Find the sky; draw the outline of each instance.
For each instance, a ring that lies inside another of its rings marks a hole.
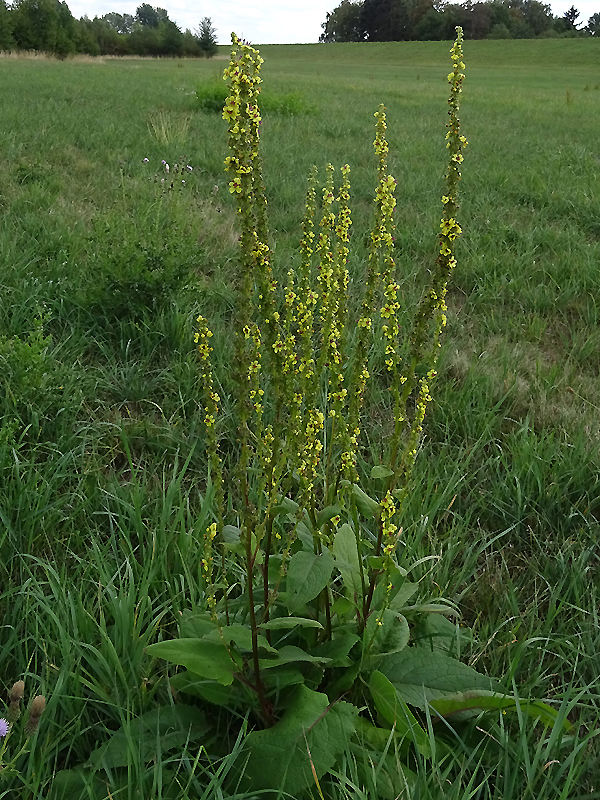
[[[135,14],[136,8],[145,1],[151,5],[166,8],[170,18],[183,29],[188,28],[195,32],[201,19],[206,16],[211,17],[220,44],[229,44],[231,31],[254,44],[289,43],[306,43],[317,42],[327,13],[331,11],[339,4],[340,0],[258,0],[230,0],[217,2],[205,0],[133,0],[67,0],[67,4],[76,18],[86,15],[91,18],[111,12]],[[573,5],[581,12],[577,22],[585,25],[591,15],[600,11],[600,0],[557,0],[551,4],[554,15],[560,16]]]

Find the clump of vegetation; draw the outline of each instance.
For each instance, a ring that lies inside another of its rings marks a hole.
[[[261,97],[261,113],[274,114],[285,116],[302,115],[314,113],[314,108],[299,92],[281,93],[265,92]],[[228,89],[220,82],[215,81],[198,85],[195,92],[200,110],[215,113],[221,113],[228,96]]]
[[[381,796],[397,797],[406,786],[416,787],[419,760],[465,748],[488,768],[497,756],[498,712],[516,711],[559,731],[570,726],[552,707],[537,701],[520,701],[515,692],[458,660],[462,633],[455,623],[457,611],[450,601],[424,593],[403,555],[403,506],[412,489],[412,478],[445,324],[447,284],[455,264],[454,248],[461,231],[457,218],[460,173],[466,139],[460,132],[458,112],[463,79],[462,30],[458,28],[452,54],[447,142],[448,160],[437,261],[404,348],[400,343],[398,278],[393,255],[394,178],[388,173],[385,108],[378,109],[375,150],[379,163],[368,269],[359,317],[354,324],[349,318],[350,167],[343,165],[338,187],[330,164],[317,202],[316,168],[312,171],[306,203],[300,268],[290,268],[281,291],[273,277],[259,145],[260,55],[234,36],[224,117],[229,123],[229,189],[237,202],[240,227],[241,277],[235,316],[237,330],[234,414],[237,421],[235,456],[224,462],[221,455],[217,380],[211,365],[211,330],[202,316],[196,338],[200,359],[211,489],[205,500],[200,603],[182,614],[179,637],[150,645],[146,651],[186,668],[170,679],[175,690],[219,707],[230,725],[249,715],[255,729],[247,735],[234,777],[247,790],[285,790],[299,796],[330,773],[353,745],[378,765]],[[368,464],[361,447],[365,387],[373,379],[368,354],[382,344],[393,418],[383,463]],[[382,487],[374,498],[360,486],[365,472]],[[368,760],[357,762],[364,781]]]

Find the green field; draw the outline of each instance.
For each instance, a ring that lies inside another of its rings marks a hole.
[[[128,59],[0,59],[3,89],[0,140],[0,677],[7,690],[17,679],[49,699],[32,755],[18,761],[23,778],[0,775],[0,798],[217,798],[223,781],[217,770],[234,743],[208,739],[142,753],[136,745],[135,717],[169,698],[163,663],[145,654],[143,648],[175,629],[180,613],[198,603],[198,517],[207,474],[194,325],[201,312],[215,330],[216,373],[225,397],[223,431],[227,430],[235,292],[239,282],[237,222],[222,163],[227,154],[227,127],[220,114],[198,109],[196,89],[219,82],[229,49],[212,61]],[[466,42],[461,124],[468,141],[461,185],[460,240],[437,383],[402,529],[406,561],[435,556],[421,568],[429,592],[456,602],[473,633],[461,657],[481,671],[513,681],[522,697],[546,698],[582,727],[564,744],[549,741],[541,727],[524,726],[515,737],[516,767],[503,762],[489,778],[477,772],[477,757],[460,772],[446,772],[443,762],[423,776],[418,798],[599,798],[600,752],[595,744],[578,745],[597,724],[600,695],[599,561],[600,495],[600,43],[593,39]],[[449,42],[263,46],[265,107],[261,138],[277,277],[297,262],[307,175],[312,165],[351,165],[353,226],[350,265],[353,286],[363,280],[376,179],[373,114],[381,102],[387,106],[391,173],[397,178],[395,257],[401,274],[402,324],[407,329],[436,256],[446,151],[444,146]],[[377,459],[390,424],[386,394],[382,385],[372,393],[364,449]],[[366,798],[352,782],[351,762],[347,780],[322,786],[328,797]],[[121,754],[108,769],[93,752],[123,725],[124,735],[112,744]],[[294,115],[277,108],[277,98],[289,96]]]

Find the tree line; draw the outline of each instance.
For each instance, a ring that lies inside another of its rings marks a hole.
[[[600,36],[600,13],[593,14],[584,27],[579,18],[579,11],[573,6],[561,16],[553,16],[551,6],[537,0],[486,0],[482,2],[446,3],[439,0],[344,0],[329,14],[322,26],[321,42],[391,41],[416,40],[453,40],[457,24],[462,27],[466,38],[480,39],[537,38],[584,36]]]
[[[166,10],[144,3],[138,7],[135,15],[112,12],[101,17],[75,19],[63,0],[14,0],[10,6],[4,0],[0,0],[0,50],[31,50],[44,51],[63,57],[78,53],[93,55],[130,55],[212,57],[217,51],[216,32],[209,17],[203,17],[195,33],[188,29],[184,31],[170,19]]]

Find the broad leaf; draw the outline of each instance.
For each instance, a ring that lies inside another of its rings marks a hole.
[[[282,665],[297,662],[306,662],[318,664],[324,664],[328,663],[329,659],[322,657],[318,657],[311,655],[300,648],[294,646],[288,645],[277,650],[277,655],[272,658],[259,659],[259,665],[261,669],[268,669]]]
[[[397,592],[393,594],[390,600],[390,607],[394,610],[400,610],[404,608],[407,601],[415,594],[419,587],[419,584],[407,581],[404,581],[399,587]]]
[[[371,479],[379,479],[393,476],[394,472],[391,468],[381,465],[377,465],[372,468],[371,473]]]
[[[186,670],[175,674],[170,680],[170,684],[176,691],[203,699],[215,705],[234,708],[241,704],[252,703],[256,697],[251,693],[245,692],[240,684],[236,683],[225,686],[212,679],[208,679]]]
[[[284,665],[268,670],[261,673],[263,683],[267,689],[267,694],[269,695],[275,692],[279,692],[286,687],[299,684],[304,683],[305,677],[303,673],[293,666]]]
[[[461,640],[468,637],[468,633],[464,633],[455,622],[451,621],[441,614],[426,614],[413,631],[413,640],[416,646],[422,647],[430,651],[438,651],[454,657],[459,651],[458,647]]]
[[[365,655],[375,658],[378,662],[384,655],[401,652],[407,645],[410,637],[409,625],[405,617],[390,609],[386,609],[380,621],[380,612],[374,611],[368,619],[364,637]]]
[[[459,661],[437,652],[428,652],[423,648],[409,647],[398,653],[384,657],[379,667],[380,671],[389,679],[405,702],[419,708],[425,708],[428,703],[458,692],[478,690],[491,691],[499,690],[506,694],[499,684]]]
[[[518,704],[513,696],[500,695],[489,692],[473,692],[461,693],[432,701],[431,708],[441,717],[446,717],[450,715],[471,715],[464,712],[472,712],[506,710],[516,710]],[[540,701],[519,701],[522,712],[535,719],[539,719],[545,726],[554,726],[558,718],[558,712],[547,704]],[[568,730],[573,726],[565,719],[563,723],[564,728]]]
[[[265,623],[261,623],[260,628],[269,630],[290,629],[298,626],[303,627],[323,628],[322,624],[316,620],[291,616],[289,617],[283,617],[272,619]]]
[[[329,659],[328,667],[344,667],[349,666],[353,663],[348,654],[355,644],[360,641],[360,637],[356,634],[346,631],[342,631],[331,639],[311,649],[311,654],[317,656]]]
[[[376,517],[379,513],[380,506],[379,502],[375,500],[368,495],[356,484],[352,484],[352,492],[358,508],[363,517],[370,518]]]
[[[195,639],[176,639],[156,643],[145,648],[146,653],[185,667],[193,672],[206,678],[212,678],[225,685],[231,684],[233,680],[233,673],[241,669],[242,665],[240,657],[233,651],[228,651],[222,643],[201,640]]]
[[[248,651],[252,651],[252,633],[250,629],[240,624],[234,624],[227,626],[223,626],[220,630],[216,629],[202,639],[205,641],[219,642],[223,640],[228,644],[233,643],[242,650]],[[257,639],[258,647],[274,654],[276,651],[268,642],[264,636],[258,635]]]
[[[328,506],[318,513],[317,518],[317,528],[321,529],[324,524],[328,522],[334,517],[341,515],[341,508],[337,505],[332,505]]]
[[[425,757],[431,757],[431,743],[427,734],[420,725],[412,712],[389,680],[380,672],[374,671],[371,676],[369,684],[369,689],[378,711],[389,724],[394,726],[399,735],[404,736],[414,743],[421,754]]]
[[[359,560],[355,533],[349,524],[345,523],[337,531],[334,538],[333,549],[336,565],[342,576],[344,584],[350,593],[351,599],[362,597],[362,589]]]
[[[294,554],[290,560],[287,573],[286,584],[286,598],[288,610],[292,614],[305,606],[309,601],[313,599],[323,590],[330,580],[334,564],[332,556],[328,550],[318,555],[303,550]]]
[[[314,785],[313,767],[318,779],[334,767],[337,757],[346,750],[355,728],[356,709],[351,704],[340,702],[330,706],[327,696],[300,685],[292,703],[281,720],[271,728],[249,734],[245,740],[250,752],[241,784],[252,790],[271,789],[289,793],[296,798],[307,788]]]
[[[202,638],[206,635],[216,630],[216,624],[211,618],[209,612],[194,612],[187,610],[183,612],[179,625],[179,630],[181,638]]]
[[[132,751],[136,754],[132,760],[146,763],[157,758],[161,753],[165,753],[174,748],[180,749],[189,741],[198,741],[204,738],[211,728],[206,722],[203,712],[198,709],[183,705],[176,705],[157,708],[132,720],[114,733],[109,740],[91,753],[87,766],[103,767],[107,769],[128,765],[132,759]]]

